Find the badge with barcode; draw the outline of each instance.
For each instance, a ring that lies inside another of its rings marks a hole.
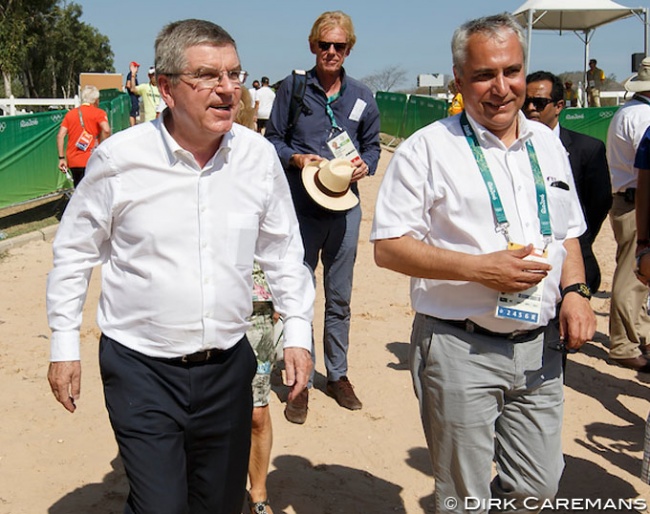
[[[523,291],[511,293],[500,292],[498,295],[495,316],[502,319],[510,319],[535,324],[539,323],[541,311],[545,278],[537,284]],[[530,260],[547,263],[547,255],[545,251],[540,249],[534,249],[532,253],[523,259]],[[509,249],[521,248],[521,245],[509,244]]]

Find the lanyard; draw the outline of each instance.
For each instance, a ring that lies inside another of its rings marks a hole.
[[[156,105],[156,97],[160,95],[159,94],[157,95],[153,88],[153,87],[150,82],[149,85],[149,87],[150,91],[152,104]]]
[[[340,128],[337,123],[335,118],[334,113],[330,105],[340,97],[340,91],[339,91],[332,96],[327,98],[326,110],[327,114],[330,119],[333,128],[338,129]]]
[[[489,194],[492,207],[497,223],[496,230],[504,234],[506,241],[510,242],[508,231],[509,224],[495,183],[477,137],[468,120],[464,111],[460,118],[461,125]],[[552,241],[552,234],[545,185],[533,143],[529,140],[525,143],[536,187],[538,216],[545,247]]]
[[[78,108],[78,112],[81,126],[84,131],[85,129],[84,123],[81,111],[81,106]]]

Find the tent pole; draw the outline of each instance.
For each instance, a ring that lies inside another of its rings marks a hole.
[[[648,35],[648,9],[646,6],[643,10],[643,52],[647,58],[648,55],[648,40],[649,42]]]
[[[527,44],[526,67],[526,73],[529,73],[530,67],[530,61],[532,40],[533,18],[534,10],[528,10],[527,33]],[[646,28],[647,30],[647,23]]]
[[[585,94],[584,95],[584,102],[586,106],[591,107],[588,102],[588,96],[586,92],[588,84],[587,83],[587,74],[589,59],[589,29],[584,30],[585,37],[584,42],[585,42],[584,65],[583,69],[584,77],[583,85]]]

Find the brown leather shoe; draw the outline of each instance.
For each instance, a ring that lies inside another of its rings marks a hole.
[[[612,358],[611,360],[620,366],[628,368],[640,372],[650,373],[650,362],[647,358],[642,355],[632,358],[626,358],[618,359]]]
[[[297,395],[295,399],[287,402],[284,412],[285,418],[290,422],[297,424],[303,424],[305,423],[308,411],[308,388],[306,388]]]
[[[350,410],[358,410],[362,408],[362,404],[354,392],[353,387],[349,380],[345,375],[337,381],[328,381],[327,386],[327,393],[334,398],[335,398],[339,405]]]

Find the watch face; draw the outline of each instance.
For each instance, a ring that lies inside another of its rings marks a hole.
[[[591,293],[587,285],[585,284],[580,284],[580,291],[583,295],[590,296],[591,296]]]

